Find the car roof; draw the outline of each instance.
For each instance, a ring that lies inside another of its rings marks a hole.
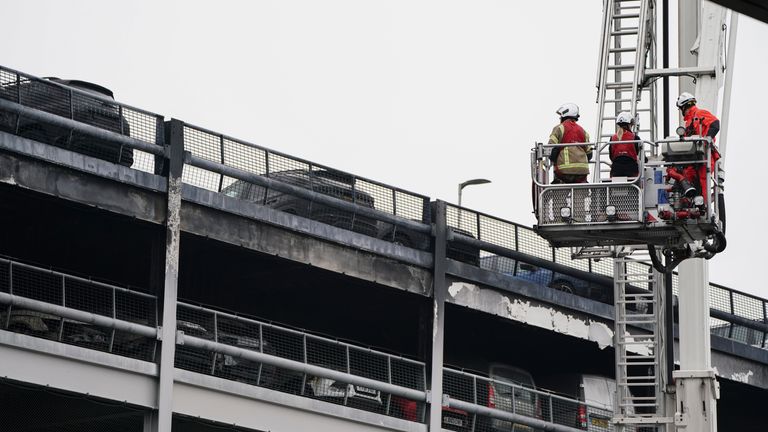
[[[107,96],[114,99],[114,95],[112,91],[104,87],[97,84],[85,81],[79,80],[71,80],[61,79],[57,77],[46,77],[47,80],[60,84],[72,87],[88,92],[95,93],[100,95]]]

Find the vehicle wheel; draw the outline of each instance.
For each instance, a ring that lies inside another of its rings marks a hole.
[[[393,238],[392,243],[398,245],[406,247],[413,247],[413,243],[411,239],[405,235],[399,234],[394,236],[394,240]]]
[[[549,285],[549,287],[557,290],[571,294],[575,294],[575,291],[573,286],[570,282],[562,280],[556,280]]]
[[[20,324],[11,324],[8,329],[8,331],[16,333],[18,333],[30,335],[34,335],[34,333],[28,326]]]

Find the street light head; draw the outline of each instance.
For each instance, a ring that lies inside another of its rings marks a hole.
[[[491,181],[487,179],[483,179],[479,178],[478,179],[474,179],[468,180],[462,183],[460,183],[459,187],[462,188],[466,187],[466,186],[483,184],[490,183]]]

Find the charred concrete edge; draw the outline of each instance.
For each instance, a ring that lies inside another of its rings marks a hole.
[[[331,242],[304,235],[265,223],[255,223],[251,219],[213,209],[207,206],[185,202],[182,206],[181,228],[184,232],[238,246],[258,252],[287,259],[345,275],[425,296],[431,295],[432,276],[430,270],[403,263],[397,260],[379,256],[363,250],[347,247]],[[346,235],[359,235],[305,219],[297,220],[298,223],[317,224],[319,229],[334,229]],[[371,238],[370,241],[383,241]]]
[[[526,297],[537,301],[541,301],[612,321],[614,317],[614,310],[613,306],[573,294],[566,293],[531,282],[518,279],[503,273],[487,270],[449,259],[447,268],[447,272],[453,276],[471,283],[477,283],[492,288]]]
[[[344,246],[367,251],[425,268],[432,268],[432,255],[426,252],[394,244],[390,242],[374,238],[348,230],[335,227],[295,215],[290,214],[248,201],[234,198],[190,185],[184,185],[182,189],[182,196],[185,201],[202,205],[226,212],[312,236],[320,239],[329,240]]]
[[[712,350],[712,365],[715,370],[718,377],[732,381],[741,384],[768,390],[768,367],[755,360],[733,355],[714,349]],[[679,351],[679,343],[675,348]]]
[[[499,246],[454,232],[451,238],[455,241],[478,248],[495,254],[531,264],[573,277],[613,290],[613,281],[612,277],[579,270],[568,266]],[[752,320],[710,307],[710,316],[759,331],[768,332],[768,322],[762,322],[758,320]],[[741,292],[725,287],[720,288],[737,293]],[[471,271],[465,267],[463,272]],[[611,320],[613,315],[613,311],[611,307]],[[764,300],[757,297],[753,297],[758,300]],[[641,288],[634,287],[640,291]]]
[[[612,322],[614,318],[614,311],[613,306],[570,294],[547,288],[531,282],[519,280],[503,274],[481,269],[458,262],[449,260],[448,268],[453,277],[449,283],[458,282],[462,283],[475,284],[480,288],[498,291],[501,295],[513,294],[537,303],[548,303],[555,307],[559,307],[563,309],[558,311],[567,315],[569,311],[609,323],[612,331]],[[756,347],[734,340],[711,334],[711,348],[716,351],[768,365],[768,350]],[[641,329],[650,330],[648,326],[633,326]],[[469,273],[473,276],[469,278],[458,276]],[[453,297],[449,297],[449,301],[458,304]],[[675,338],[678,339],[677,324],[675,330]],[[485,310],[474,308],[479,311],[496,314]]]
[[[63,167],[24,157],[20,157],[9,153],[0,152],[0,183],[93,207],[156,224],[161,224],[165,217],[164,200],[159,193],[136,187],[128,187],[107,179],[95,177]]]
[[[161,176],[123,166],[85,155],[0,131],[0,148],[12,152],[64,167],[134,186],[164,193],[167,189],[167,179]]]
[[[157,365],[153,363],[86,348],[66,344],[23,334],[0,330],[0,344],[20,349],[26,351],[36,352],[44,355],[61,357],[99,366],[122,370],[143,375],[157,376]]]
[[[594,342],[602,349],[613,346],[613,324],[610,319],[599,318],[588,313],[555,307],[551,304],[541,300],[514,294],[510,292],[479,284],[458,279],[451,279],[449,284],[447,301],[457,306],[473,309],[508,320],[517,322],[584,340]],[[522,285],[528,282],[521,281]]]
[[[426,424],[408,421],[384,415],[364,411],[318,400],[242,383],[196,373],[179,369],[175,369],[175,383],[199,388],[216,393],[223,393],[247,399],[256,400],[269,404],[279,405],[304,411],[323,416],[335,417],[342,421],[349,421],[406,432],[427,432]],[[195,414],[177,411],[181,414],[187,415]]]

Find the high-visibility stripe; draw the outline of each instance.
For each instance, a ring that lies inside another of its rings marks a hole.
[[[562,169],[575,168],[589,168],[589,163],[564,163],[559,165],[559,167],[562,171]]]

